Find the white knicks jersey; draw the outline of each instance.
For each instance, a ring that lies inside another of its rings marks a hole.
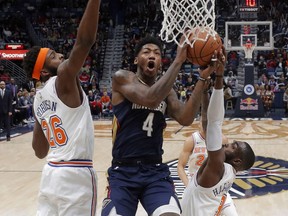
[[[192,176],[195,174],[202,164],[207,157],[208,155],[205,140],[198,131],[197,131],[193,133],[192,136],[194,143],[194,147],[192,152],[189,157],[188,162],[188,167],[189,175]]]
[[[57,96],[55,84],[56,77],[51,77],[44,87],[36,93],[33,106],[34,113],[50,145],[50,151],[48,154],[46,159],[53,162],[75,160],[92,160],[94,152],[94,127],[89,105],[88,100],[83,90],[82,89],[83,97],[83,102],[78,108],[71,108],[64,104]]]
[[[222,179],[214,186],[209,188],[205,188],[198,185],[197,180],[197,174],[194,175],[184,193],[182,201],[182,216],[217,216],[221,215],[221,212],[225,202],[229,189],[231,188],[236,176],[236,173],[234,169],[230,164],[224,163],[225,169]]]

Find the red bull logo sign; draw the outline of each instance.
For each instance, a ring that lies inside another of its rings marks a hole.
[[[246,98],[240,99],[240,110],[258,110],[259,105],[258,103],[258,99],[254,99],[250,97]]]

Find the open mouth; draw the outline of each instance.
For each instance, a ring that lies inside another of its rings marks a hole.
[[[156,64],[152,61],[149,61],[148,64],[148,69],[150,69],[150,70],[154,69],[155,65]]]

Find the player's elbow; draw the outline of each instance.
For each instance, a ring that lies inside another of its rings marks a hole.
[[[36,158],[37,156],[40,160],[41,159],[45,158],[46,155],[42,154],[36,154],[35,152]]]
[[[182,117],[180,118],[177,119],[178,123],[182,125],[183,126],[189,126],[193,123],[194,119],[195,118],[193,118]]]
[[[45,145],[45,147],[33,144],[32,143],[32,148],[33,146],[35,156],[39,158],[40,159],[42,159],[46,157],[48,153],[49,149],[49,147],[46,147]]]
[[[182,121],[181,125],[185,126],[189,126],[193,123],[194,119],[192,120],[188,120]]]
[[[47,153],[40,151],[35,151],[34,149],[35,156],[39,158],[40,159],[42,159],[46,157]]]

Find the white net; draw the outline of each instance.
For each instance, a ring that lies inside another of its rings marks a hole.
[[[243,47],[245,54],[245,58],[249,60],[253,59],[252,58],[252,55],[255,48],[255,47],[254,45],[250,43],[246,43]]]
[[[215,29],[215,0],[160,0],[161,5],[161,9],[163,13],[164,17],[162,24],[162,28],[160,34],[162,40],[168,42],[175,42],[182,47],[184,43],[188,43],[193,47],[195,39],[206,40],[209,35],[215,37],[216,33],[214,29]],[[185,41],[181,45],[179,40],[183,33],[188,30],[188,34],[185,34]],[[205,31],[208,33],[206,38],[198,37],[199,33]]]

